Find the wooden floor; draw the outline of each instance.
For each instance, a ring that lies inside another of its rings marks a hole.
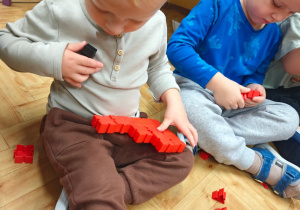
[[[39,125],[42,117],[45,113],[45,106],[52,79],[40,77],[35,75],[17,73],[8,68],[0,59],[0,167],[0,210],[22,210],[53,209],[62,189],[56,175],[48,161],[39,140]],[[230,210],[238,210],[251,209],[255,210],[266,209],[288,210],[295,209],[300,209],[300,202],[292,199],[284,199],[277,196],[270,190],[255,182],[250,175],[235,168],[218,163],[211,157],[207,160],[203,160],[197,155],[195,159],[195,163],[191,173],[183,182],[166,191],[147,202],[137,206],[129,205],[128,209],[150,210],[169,209],[206,210],[226,207]],[[15,3],[10,7],[0,6],[0,28],[4,27],[7,21],[13,21],[23,16],[25,12],[33,7],[35,3]],[[147,87],[143,86],[141,90],[143,97],[141,101],[141,110],[147,112],[151,118],[162,120],[165,105],[154,103],[151,96],[147,91]],[[33,164],[14,164],[13,152],[17,144],[28,145],[32,143],[35,147]],[[162,9],[167,14],[169,27],[172,19],[179,21],[188,12],[172,6],[168,6]],[[224,188],[227,193],[225,205],[211,199],[211,192]],[[173,31],[170,27],[169,34]]]

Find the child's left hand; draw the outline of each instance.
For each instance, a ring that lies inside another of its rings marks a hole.
[[[245,107],[251,107],[256,106],[261,103],[266,99],[266,93],[265,89],[262,85],[253,83],[254,84],[250,84],[245,87],[247,87],[253,90],[259,91],[260,93],[260,95],[256,97],[255,97],[252,99],[247,98],[245,101]]]
[[[173,125],[177,127],[179,131],[183,133],[183,135],[185,135],[189,141],[192,147],[196,146],[198,141],[198,135],[196,130],[193,126],[188,120],[186,112],[183,106],[179,92],[177,89],[170,89],[166,91],[165,91],[161,97],[162,100],[167,106],[163,121],[159,127],[157,128],[159,131],[163,131],[167,129],[169,125]]]

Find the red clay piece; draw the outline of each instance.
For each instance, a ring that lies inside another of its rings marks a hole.
[[[260,92],[255,90],[251,90],[247,93],[241,93],[244,100],[248,99],[246,98],[253,99],[255,97],[259,96],[260,94]]]
[[[208,159],[211,155],[205,151],[203,150],[201,151],[199,156],[204,160]]]
[[[21,162],[29,163],[33,163],[33,157],[34,149],[34,145],[30,145],[26,146],[22,145],[17,145],[17,147],[14,151],[15,164],[16,163],[23,163]]]
[[[98,133],[128,133],[129,137],[130,135],[136,143],[151,143],[155,147],[158,152],[175,153],[173,152],[182,153],[185,147],[185,143],[180,140],[175,134],[168,129],[163,132],[158,132],[157,128],[161,123],[157,120],[146,118],[139,118],[120,116],[112,116],[114,115],[106,116],[94,115],[91,124],[95,128]]]
[[[225,204],[226,194],[226,192],[224,192],[224,188],[223,188],[218,191],[214,191],[212,194],[212,199],[216,200],[224,204]]]
[[[264,183],[258,183],[260,184],[266,189],[268,189],[268,185]]]

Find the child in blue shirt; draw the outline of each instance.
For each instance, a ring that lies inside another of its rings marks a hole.
[[[272,58],[276,53],[281,40],[281,33],[275,22],[281,21],[295,12],[300,11],[300,2],[292,0],[267,0],[263,1],[253,0],[202,0],[182,22],[169,41],[167,52],[170,62],[175,66],[176,79],[181,89],[181,96],[188,115],[189,121],[194,125],[198,132],[198,145],[203,149],[214,156],[216,160],[222,163],[235,166],[252,174],[257,181],[269,183],[272,187],[275,193],[284,197],[300,198],[300,169],[284,159],[266,143],[286,139],[292,136],[297,128],[299,121],[298,115],[293,108],[285,104],[266,100],[265,90],[262,84],[265,76],[265,72]],[[251,89],[259,91],[260,95],[252,99],[248,98],[244,100],[241,93],[248,93]],[[248,145],[256,145],[252,148],[246,147]]]

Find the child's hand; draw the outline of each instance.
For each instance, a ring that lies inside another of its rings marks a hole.
[[[226,109],[233,109],[242,108],[245,106],[245,102],[241,94],[241,93],[245,93],[250,91],[250,89],[246,87],[244,87],[233,81],[227,78],[220,73],[217,73],[210,81],[207,85],[207,88],[213,91],[215,101],[218,105],[222,106]]]
[[[62,76],[65,81],[72,85],[76,87],[81,87],[81,83],[85,81],[89,78],[89,75],[97,72],[100,71],[103,66],[104,65],[100,62],[95,60],[78,54],[76,52],[82,49],[87,43],[84,41],[85,42],[77,43],[72,43],[67,46],[64,53],[62,63]]]
[[[256,97],[252,97],[254,98],[252,99],[247,98],[245,101],[245,107],[251,107],[256,106],[261,103],[266,99],[266,94],[265,89],[262,85],[256,84],[251,84],[247,85],[247,87],[253,90],[259,91],[260,93],[260,95]]]
[[[189,141],[192,147],[196,146],[198,141],[198,135],[196,130],[188,120],[187,115],[182,103],[181,98],[177,89],[170,89],[166,91],[165,91],[161,97],[162,101],[167,104],[167,107],[162,124],[157,128],[159,131],[163,131],[167,129],[169,125],[173,125],[177,127],[179,131],[183,133],[183,135],[185,135]]]

